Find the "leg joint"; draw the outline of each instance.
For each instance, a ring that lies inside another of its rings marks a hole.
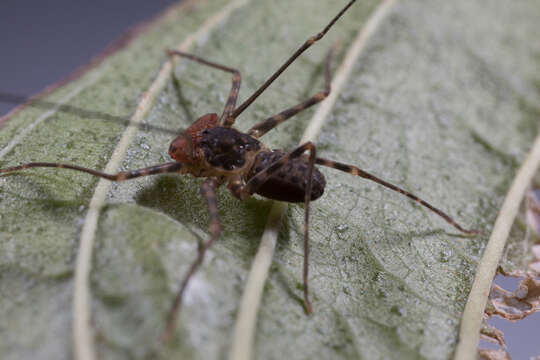
[[[322,38],[324,35],[324,33],[320,32],[319,33],[315,35],[310,37],[306,42],[309,45],[311,45]]]

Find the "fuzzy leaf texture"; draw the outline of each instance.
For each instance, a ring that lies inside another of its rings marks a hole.
[[[467,227],[481,229],[481,236],[464,237],[439,217],[394,192],[339,171],[322,169],[328,181],[324,196],[312,204],[310,288],[315,314],[306,317],[301,302],[303,205],[291,205],[285,217],[259,315],[255,343],[255,358],[320,359],[449,359],[454,353],[461,316],[479,259],[505,193],[537,133],[540,116],[540,2],[532,0],[445,1],[397,0],[388,16],[379,25],[360,56],[316,142],[320,156],[359,166],[428,200]],[[208,214],[199,192],[200,180],[186,176],[158,175],[112,185],[98,219],[90,278],[92,323],[96,353],[103,359],[143,359],[151,356],[165,323],[166,314],[179,283],[196,254],[198,241],[207,239]],[[55,358],[72,358],[72,307],[75,263],[83,221],[99,179],[67,170],[37,169],[0,177],[0,356],[4,359]],[[31,161],[59,161],[104,169],[130,118],[166,58],[164,51],[196,32],[228,3],[223,0],[202,0],[176,8],[153,23],[134,40],[79,77],[52,91],[5,120],[0,131],[0,148],[12,147],[0,157],[1,168]],[[158,352],[161,358],[225,359],[245,279],[265,225],[271,202],[257,196],[241,203],[221,188],[218,197],[223,234],[190,284],[173,343]],[[346,1],[265,0],[246,2],[189,49],[200,56],[239,69],[243,75],[240,102],[252,93],[307,37],[319,31]],[[132,169],[169,161],[167,150],[174,133],[208,112],[221,112],[230,87],[230,75],[181,59],[173,70],[177,81],[169,78],[131,144],[119,170]],[[380,2],[359,0],[322,41],[303,54],[237,121],[236,127],[245,131],[261,120],[304,100],[324,87],[322,67],[327,50],[338,40],[340,47],[332,67],[335,71],[353,39]],[[262,138],[269,147],[291,149],[297,144],[314,111],[308,110]],[[519,264],[522,235],[515,233],[505,262]],[[31,125],[57,104],[65,104],[43,120]]]

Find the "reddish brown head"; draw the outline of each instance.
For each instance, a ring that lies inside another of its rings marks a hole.
[[[194,160],[194,149],[199,143],[202,131],[209,128],[215,128],[218,124],[219,119],[216,113],[211,113],[203,116],[197,120],[187,129],[180,135],[171,142],[169,149],[169,154],[174,160],[185,163],[192,163]]]

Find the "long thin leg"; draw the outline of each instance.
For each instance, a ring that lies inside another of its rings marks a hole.
[[[197,258],[192,264],[187,273],[184,277],[181,283],[180,288],[174,300],[168,315],[167,325],[161,337],[162,341],[166,343],[174,333],[176,325],[176,321],[184,293],[190,280],[203,261],[206,252],[215,242],[219,237],[221,230],[218,213],[216,195],[216,184],[213,179],[209,179],[201,184],[200,190],[201,194],[206,200],[210,216],[210,224],[209,228],[210,232],[210,239],[199,248]]]
[[[252,195],[268,178],[286,164],[292,159],[302,156],[306,151],[310,152],[307,177],[307,184],[305,194],[304,242],[304,261],[303,268],[304,300],[306,312],[309,314],[313,312],[312,304],[309,299],[308,282],[309,256],[309,220],[311,193],[312,186],[313,170],[316,158],[316,148],[312,142],[308,142],[301,145],[264,169],[259,172],[254,176],[244,185],[238,180],[234,181],[229,184],[229,188],[234,195],[241,199],[245,199]]]
[[[295,106],[285,110],[276,115],[266,119],[252,127],[248,132],[248,134],[256,138],[260,137],[278,125],[302,111],[324,100],[329,94],[331,90],[330,69],[330,63],[335,48],[331,48],[328,53],[325,63],[325,86],[324,90],[317,93],[307,100]]]
[[[239,91],[241,84],[241,75],[239,71],[235,69],[212,62],[201,58],[191,54],[182,52],[177,50],[166,49],[168,56],[181,56],[192,60],[205,65],[227,72],[232,73],[232,86],[229,94],[228,99],[223,112],[218,123],[222,126],[227,127],[231,127],[234,122],[234,119],[230,120],[237,101]]]
[[[10,173],[26,169],[33,168],[47,167],[54,168],[62,168],[69,169],[90,174],[94,176],[99,177],[118,182],[139,177],[163,173],[180,172],[184,167],[183,163],[176,162],[172,162],[135,170],[119,172],[115,174],[109,174],[95,170],[74,165],[58,163],[38,162],[33,162],[17,166],[1,169],[0,170],[0,174],[6,173]]]
[[[238,107],[234,111],[231,116],[233,120],[241,114],[277,77],[299,56],[312,45],[323,37],[340,17],[344,14],[347,10],[356,0],[351,0],[330,22],[322,31],[315,35],[307,39],[305,42],[289,59],[258,89],[246,100]]]
[[[459,225],[455,220],[445,213],[417,196],[409,192],[383,180],[357,167],[322,158],[317,158],[315,162],[319,165],[325,166],[339,170],[354,175],[373,181],[405,196],[415,201],[419,204],[427,208],[441,217],[458,230],[466,234],[477,234],[480,232],[474,229],[468,230]]]

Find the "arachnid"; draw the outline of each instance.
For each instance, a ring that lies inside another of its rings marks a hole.
[[[207,179],[201,184],[200,191],[206,201],[210,215],[210,239],[200,247],[198,255],[181,282],[180,287],[169,312],[167,328],[164,333],[165,340],[174,332],[176,318],[186,289],[193,275],[201,264],[207,250],[219,237],[221,231],[216,202],[216,189],[224,184],[237,199],[244,200],[256,193],[270,199],[289,202],[305,202],[305,211],[303,287],[305,307],[308,313],[313,311],[308,295],[309,213],[309,203],[323,195],[326,182],[325,178],[315,165],[325,166],[352,174],[373,181],[402,194],[434,212],[462,232],[470,234],[476,231],[465,229],[455,222],[450,216],[414,195],[357,167],[317,157],[315,145],[309,141],[290,151],[268,149],[259,139],[270,130],[302,111],[324,100],[330,92],[330,63],[332,51],[328,54],[325,67],[325,88],[305,101],[268,118],[257,124],[244,134],[233,127],[235,121],[295,59],[317,41],[322,38],[356,0],[351,0],[329,23],[321,32],[307,39],[299,49],[243,103],[236,106],[242,76],[238,70],[203,59],[193,55],[173,50],[168,51],[169,56],[181,56],[213,68],[232,73],[232,86],[221,117],[214,113],[205,114],[171,142],[168,153],[175,161],[136,170],[109,174],[75,165],[40,162],[33,162],[0,170],[1,174],[37,167],[47,167],[71,169],[118,182],[143,176],[166,173],[188,174]]]

